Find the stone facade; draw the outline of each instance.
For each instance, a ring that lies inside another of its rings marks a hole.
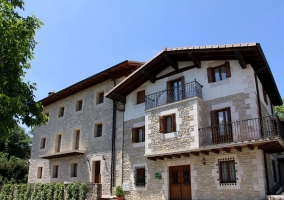
[[[49,113],[49,120],[45,126],[35,127],[32,150],[31,155],[28,181],[31,183],[36,183],[40,182],[44,183],[53,182],[75,181],[82,182],[93,182],[94,170],[94,161],[101,161],[101,176],[102,190],[104,194],[109,194],[110,187],[111,165],[111,148],[112,126],[113,102],[112,100],[105,98],[103,103],[99,104],[97,102],[97,97],[98,93],[103,92],[105,93],[113,88],[114,82],[109,80],[68,97],[62,100],[45,107],[44,111]],[[53,159],[41,159],[40,156],[54,153],[55,147],[56,134],[62,134],[61,145],[61,151],[63,152],[71,150],[72,148],[74,130],[78,129],[80,130],[80,135],[79,150],[85,151],[85,154],[80,156],[75,156]],[[70,169],[72,163],[78,163],[78,177],[70,177]],[[102,137],[95,137],[95,127],[98,123],[102,124]],[[52,165],[59,165],[59,171],[58,178],[52,178]],[[82,110],[75,112],[76,102],[77,99],[82,99],[83,103]],[[59,118],[58,117],[58,110],[60,106],[64,106],[64,116]],[[37,171],[38,167],[42,167],[43,178],[39,179],[37,177]],[[46,139],[46,143],[45,148],[40,149],[40,141],[44,136]],[[118,124],[123,122],[122,117],[118,116],[116,120]]]
[[[192,100],[184,101],[180,103],[176,103],[149,111],[146,111],[149,113],[148,118],[149,123],[146,132],[148,136],[147,140],[152,141],[147,144],[149,149],[152,153],[166,152],[169,150],[173,151],[178,150],[182,150],[187,149],[191,147],[191,143],[196,139],[191,132],[194,131],[194,122],[197,118],[197,109],[194,110],[193,107],[197,107],[197,99]],[[159,117],[162,115],[163,111],[168,111],[176,113],[177,129],[176,133],[172,136],[166,136],[169,134],[159,134]]]

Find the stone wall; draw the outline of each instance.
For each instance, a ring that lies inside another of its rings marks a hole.
[[[264,168],[264,162],[261,150],[250,150],[244,147],[242,153],[232,149],[229,154],[224,151],[220,151],[220,154],[211,153],[208,155],[203,155],[197,156],[191,155],[189,158],[185,157],[153,161],[147,160],[142,157],[136,156],[131,147],[128,147],[129,151],[125,152],[124,160],[125,166],[124,181],[130,181],[130,191],[125,193],[126,199],[136,200],[151,199],[169,199],[169,166],[190,165],[191,173],[191,181],[192,199],[265,199],[265,187],[264,183],[265,179]],[[219,180],[218,158],[230,158],[234,157],[236,162],[236,175],[238,179],[236,185],[220,185]],[[146,188],[136,189],[133,185],[131,175],[131,169],[134,163],[145,163],[147,167],[147,175],[146,179],[147,183]],[[162,179],[155,179],[155,173],[158,172],[162,174]],[[202,162],[203,157],[206,162],[205,166]]]
[[[231,117],[232,121],[250,119],[253,117],[245,112],[249,109],[250,109],[250,104],[245,102],[246,99],[249,98],[249,94],[243,93],[238,93],[240,94],[236,94],[223,97],[212,100],[206,101],[204,102],[201,113],[203,120],[204,124],[201,124],[206,127],[211,125],[210,115],[210,111],[224,108],[229,107],[230,107],[231,111]]]
[[[151,111],[147,111],[146,122],[146,143],[146,147],[150,153],[158,153],[179,150],[185,150],[191,148],[194,142],[198,142],[198,132],[197,128],[198,114],[198,102],[199,98],[191,98],[193,99],[185,100],[180,102],[172,103],[168,105],[153,109]],[[174,113],[175,112],[176,122],[176,131],[171,133],[160,133],[159,130],[160,125],[159,118],[161,116]],[[194,146],[198,146],[198,144],[194,144]]]
[[[65,181],[69,182],[73,181],[86,182],[92,182],[94,171],[92,161],[101,161],[101,174],[102,190],[104,194],[109,194],[110,188],[111,164],[111,149],[112,127],[113,104],[112,100],[105,98],[103,103],[97,105],[98,93],[103,91],[105,93],[113,88],[113,81],[107,81],[102,83],[61,100],[45,107],[44,112],[49,112],[49,120],[45,126],[35,127],[35,130],[33,140],[33,145],[31,154],[28,183],[36,183],[61,182]],[[85,154],[81,156],[74,156],[48,160],[46,159],[41,159],[40,156],[54,153],[55,149],[55,138],[58,133],[62,134],[61,145],[61,152],[72,150],[72,146],[74,130],[80,129],[80,139],[79,150],[85,151]],[[70,165],[75,162],[78,163],[78,177],[74,178],[70,177]],[[102,137],[94,137],[95,127],[96,123],[103,123]],[[59,165],[59,177],[56,179],[51,178],[52,170],[52,165]],[[81,99],[83,100],[83,107],[82,111],[75,112],[76,101]],[[37,167],[43,167],[43,179],[37,179]],[[40,149],[40,140],[42,137],[46,137],[46,146],[44,149]],[[58,118],[58,110],[60,106],[64,106],[65,108],[63,117]],[[122,123],[123,119],[122,116],[117,116],[117,124]]]

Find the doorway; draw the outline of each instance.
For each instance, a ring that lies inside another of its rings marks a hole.
[[[173,166],[169,167],[169,174],[170,200],[191,200],[191,182],[190,169],[190,165],[182,165],[180,166]]]

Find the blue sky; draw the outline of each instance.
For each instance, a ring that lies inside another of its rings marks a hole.
[[[37,32],[36,39],[39,43],[35,50],[35,58],[32,62],[32,68],[27,71],[26,80],[37,83],[36,100],[44,99],[50,91],[58,91],[88,77],[127,59],[141,61],[149,60],[165,47],[177,47],[184,46],[235,43],[256,42],[260,43],[270,66],[280,93],[284,97],[283,73],[284,43],[284,0],[269,1],[259,0],[220,1],[167,0],[139,0],[121,0],[117,1],[101,0],[25,0],[25,10],[23,15],[34,13],[45,25]]]

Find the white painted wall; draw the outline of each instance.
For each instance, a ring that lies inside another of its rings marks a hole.
[[[203,96],[203,100],[206,101],[239,93],[249,93],[249,97],[246,101],[246,103],[250,103],[252,109],[248,111],[248,114],[252,114],[252,117],[257,117],[257,114],[255,104],[256,90],[254,78],[254,71],[250,65],[248,64],[246,69],[242,69],[237,60],[230,60],[231,77],[227,79],[218,82],[212,83],[208,83],[207,70],[208,66],[217,66],[227,61],[225,60],[223,61],[202,61],[200,69],[195,68],[175,75],[158,80],[155,83],[147,82],[142,86],[127,96],[127,101],[126,105],[125,118],[126,121],[132,119],[144,116],[145,105],[140,106],[140,107],[135,104],[135,98],[137,91],[145,89],[146,95],[152,94],[163,90],[167,89],[167,81],[175,79],[184,76],[185,78],[185,83],[191,82],[195,80],[203,86],[202,91]],[[190,66],[194,63],[188,61],[178,62],[180,68]],[[159,77],[174,70],[170,66],[156,76]],[[269,103],[266,107],[270,107]],[[261,89],[261,96],[262,94],[262,87]]]
[[[272,114],[271,109],[271,102],[269,97],[267,94],[267,100],[268,104],[265,103],[263,93],[263,88],[262,84],[259,79],[257,76],[257,78],[259,89],[260,99],[267,111],[271,114]],[[264,115],[263,117],[265,117]]]

